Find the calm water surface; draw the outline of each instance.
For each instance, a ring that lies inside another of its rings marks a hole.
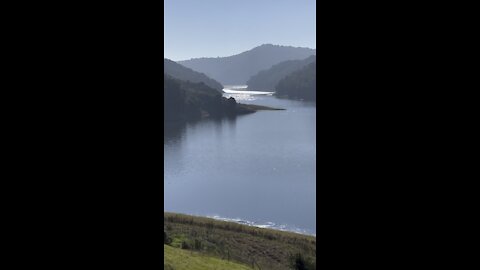
[[[314,103],[281,99],[266,95],[233,94],[223,94],[227,97],[233,96],[240,103],[257,104],[287,109],[283,111],[262,111],[228,120],[226,119],[220,121],[206,120],[193,124],[166,128],[164,136],[164,197],[165,211],[212,217],[260,226],[294,231],[311,234],[316,234],[316,117],[316,107]]]

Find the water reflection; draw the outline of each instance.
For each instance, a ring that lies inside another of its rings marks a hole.
[[[199,128],[204,129],[210,129],[215,130],[216,139],[220,140],[224,137],[223,132],[228,131],[230,136],[234,136],[236,127],[237,117],[242,117],[241,115],[236,117],[212,118],[205,119],[200,121],[188,122],[164,123],[164,145],[169,145],[180,144],[184,140],[188,133],[195,133]]]
[[[258,224],[275,224],[290,228],[298,228],[315,233],[316,215],[315,195],[316,180],[315,127],[316,109],[314,103],[286,100],[264,95],[257,95],[254,100],[246,103],[285,108],[285,111],[262,111],[233,118],[207,119],[192,123],[185,123],[165,128],[164,161],[164,202],[166,211],[205,216],[216,216],[224,218],[237,218]]]
[[[224,118],[208,118],[200,121],[172,123],[164,124],[164,185],[183,182],[186,178],[178,177],[180,175],[188,175],[192,172],[196,171],[197,166],[201,167],[212,162],[207,159],[208,153],[216,152],[221,153],[225,143],[228,144],[235,138],[237,117],[226,117]]]
[[[170,176],[185,173],[192,168],[187,162],[191,157],[189,153],[192,153],[192,148],[200,148],[204,146],[209,145],[208,151],[214,151],[221,152],[222,148],[225,143],[231,143],[236,134],[236,117],[230,118],[208,118],[200,121],[172,123],[164,124],[164,167],[167,168],[164,172],[164,178],[166,183],[175,178]],[[197,138],[197,144],[192,145],[189,139],[192,136]],[[196,162],[201,163],[205,162],[203,155],[196,159]],[[205,134],[199,137],[198,134]]]
[[[186,133],[186,125],[188,125],[184,122],[174,123],[165,123],[164,121],[164,144],[169,144],[176,143],[180,142],[185,135]]]

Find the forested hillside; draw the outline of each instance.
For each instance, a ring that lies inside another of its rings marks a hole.
[[[220,83],[210,78],[204,74],[195,71],[189,68],[183,66],[175,62],[168,59],[164,59],[164,73],[174,78],[185,81],[189,81],[195,83],[203,82],[206,85],[220,92],[222,91],[223,87]]]
[[[315,49],[267,44],[265,44],[239,54],[227,57],[207,58],[199,58],[182,61],[178,61],[178,63],[199,72],[201,72],[225,85],[242,85],[246,84],[249,78],[261,71],[269,68],[278,63],[289,60],[299,60],[304,59],[317,53]]]
[[[293,73],[280,80],[275,89],[276,92],[275,95],[281,97],[285,97],[294,99],[298,99],[316,101],[316,62],[313,62],[300,70]]]
[[[316,56],[314,55],[302,60],[290,60],[279,63],[266,70],[263,70],[258,73],[250,78],[247,82],[248,88],[249,90],[266,91],[274,91],[275,87],[281,79],[294,72],[308,65],[316,60]]]

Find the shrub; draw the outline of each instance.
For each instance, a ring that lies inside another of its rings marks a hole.
[[[312,260],[308,258],[303,256],[301,253],[296,253],[298,254],[292,255],[290,257],[290,265],[292,269],[297,270],[307,270],[316,269],[316,263]]]
[[[201,250],[202,248],[202,242],[200,240],[196,239],[195,238],[194,245],[194,249],[197,250]]]
[[[185,241],[182,241],[181,246],[181,248],[186,250],[191,249],[190,245]]]
[[[164,231],[164,244],[168,244],[167,245],[171,244],[172,240],[172,239],[168,237],[167,233]]]

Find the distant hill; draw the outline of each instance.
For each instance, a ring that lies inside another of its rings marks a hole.
[[[284,79],[280,80],[275,89],[276,92],[275,95],[281,97],[285,97],[295,99],[311,100],[312,101],[316,100],[316,61],[311,63],[305,67],[286,76]]]
[[[272,67],[266,70],[263,70],[253,76],[247,81],[248,89],[251,90],[274,91],[275,87],[281,79],[294,72],[308,65],[316,60],[316,56],[313,55],[303,60],[288,60],[272,66]]]
[[[287,60],[300,60],[316,54],[316,49],[265,44],[242,53],[228,57],[206,58],[199,58],[188,60],[178,61],[180,64],[199,72],[203,73],[225,85],[241,85],[246,84],[249,78],[261,71],[269,68],[274,65]]]
[[[220,83],[210,78],[204,74],[195,71],[189,68],[183,66],[175,62],[168,59],[164,59],[164,73],[174,78],[195,83],[203,82],[206,85],[221,92],[223,87]]]

